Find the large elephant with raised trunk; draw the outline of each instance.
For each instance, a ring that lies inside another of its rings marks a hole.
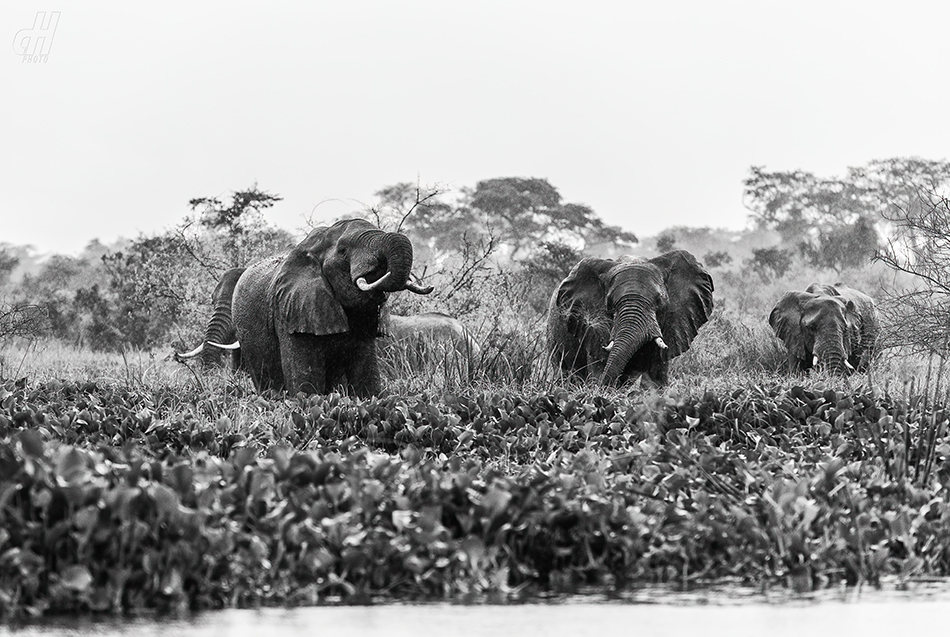
[[[380,309],[389,293],[406,290],[421,294],[431,293],[432,287],[422,287],[410,281],[413,253],[411,241],[402,233],[384,232],[366,220],[352,219],[315,229],[288,254],[268,258],[251,265],[241,274],[234,287],[231,311],[236,341],[222,345],[241,349],[241,367],[249,372],[257,388],[321,394],[337,389],[343,389],[363,398],[380,392],[380,378],[376,353],[376,339],[379,334]]]
[[[813,283],[804,291],[788,291],[776,304],[769,317],[769,323],[777,337],[783,341],[787,350],[788,373],[806,371],[814,367],[821,367],[832,373],[841,374],[866,370],[874,353],[874,347],[878,332],[875,304],[871,297],[842,283],[827,285]]]
[[[712,311],[714,285],[711,277],[688,251],[675,250],[651,259],[624,256],[617,259],[585,258],[577,264],[555,290],[549,305],[547,335],[549,353],[564,372],[584,379],[594,378],[606,385],[620,385],[643,374],[658,385],[668,383],[670,360],[688,350],[700,327],[706,323]]]
[[[212,295],[213,312],[211,318],[206,326],[204,340],[194,349],[185,353],[174,352],[174,358],[180,362],[198,357],[204,367],[216,367],[222,365],[222,354],[227,354],[225,367],[236,369],[240,366],[240,349],[230,349],[230,345],[237,340],[232,320],[231,307],[234,289],[245,268],[231,268],[223,274]]]

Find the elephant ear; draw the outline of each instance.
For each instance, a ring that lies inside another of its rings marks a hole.
[[[582,260],[576,264],[567,277],[562,281],[557,290],[555,302],[562,315],[568,317],[568,326],[572,331],[577,327],[576,322],[578,317],[593,314],[606,314],[606,290],[602,277],[617,263],[613,260],[589,257]]]
[[[306,251],[295,249],[281,265],[275,281],[276,308],[278,324],[283,326],[288,332],[322,335],[349,333],[350,327],[342,305],[337,301],[319,263],[309,257]]]
[[[803,360],[807,355],[802,327],[803,307],[807,301],[814,299],[816,295],[807,292],[789,291],[781,298],[775,306],[769,316],[769,323],[777,337],[784,342],[789,353]]]
[[[661,271],[667,290],[669,302],[667,312],[660,325],[664,340],[667,344],[670,358],[677,356],[688,350],[700,327],[707,322],[712,311],[714,286],[712,278],[698,262],[692,254],[684,250],[675,250],[648,260]]]

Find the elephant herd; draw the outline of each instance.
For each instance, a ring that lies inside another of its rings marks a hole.
[[[180,361],[198,357],[206,364],[220,364],[222,355],[229,357],[229,366],[248,371],[257,389],[323,394],[342,387],[363,398],[381,390],[376,341],[381,334],[399,340],[424,336],[452,343],[469,357],[478,354],[478,344],[457,320],[444,314],[433,313],[404,317],[383,315],[381,309],[389,293],[405,290],[422,295],[433,290],[411,282],[412,246],[406,235],[382,231],[366,220],[354,219],[316,228],[290,252],[225,272],[213,294],[213,309],[202,344],[191,352],[174,355]],[[616,259],[584,258],[553,291],[547,318],[547,348],[552,360],[568,376],[618,386],[639,376],[660,385],[668,382],[670,360],[686,351],[712,313],[714,284],[711,276],[688,251],[675,250],[650,259],[626,256]],[[867,368],[877,333],[874,302],[869,296],[843,285],[812,285],[804,291],[788,291],[772,310],[768,323],[787,348],[788,371],[793,374],[819,365],[836,374]]]

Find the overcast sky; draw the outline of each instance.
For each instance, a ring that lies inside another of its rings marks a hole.
[[[547,177],[567,202],[588,204],[605,220],[646,237],[672,225],[746,226],[741,184],[752,164],[775,170],[803,169],[828,177],[875,159],[914,155],[936,160],[950,157],[950,2],[807,2],[606,2],[397,0],[278,3],[221,1],[161,2],[41,0],[0,3],[0,34],[8,43],[0,61],[3,89],[0,154],[0,242],[34,245],[40,252],[77,252],[94,237],[105,242],[168,230],[186,216],[191,197],[228,195],[253,184],[285,198],[268,213],[271,221],[292,231],[372,204],[374,191],[402,180],[441,185],[456,191],[489,177]],[[16,49],[39,11],[60,13],[46,62],[23,62]]]

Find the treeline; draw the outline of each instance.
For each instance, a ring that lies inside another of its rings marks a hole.
[[[415,243],[417,276],[437,289],[429,298],[394,296],[390,305],[395,313],[441,310],[465,319],[483,333],[505,338],[540,323],[553,288],[582,256],[652,255],[680,247],[692,251],[716,277],[716,310],[761,319],[784,289],[843,279],[886,301],[896,325],[903,322],[901,311],[927,317],[915,334],[902,333],[904,342],[926,341],[931,349],[946,345],[946,307],[950,306],[950,264],[945,262],[950,225],[945,196],[950,184],[950,163],[916,158],[891,158],[848,169],[842,177],[824,178],[805,171],[772,172],[753,166],[743,185],[743,201],[750,213],[750,229],[738,232],[701,228],[672,228],[643,243],[632,232],[604,223],[588,205],[566,202],[546,179],[505,177],[485,180],[454,193],[438,187],[403,182],[379,189],[374,205],[356,213],[387,229],[405,231]],[[14,277],[26,251],[20,246],[0,246],[0,336],[43,333],[89,349],[108,351],[191,345],[199,339],[214,285],[225,270],[289,248],[302,238],[269,224],[264,213],[281,198],[255,187],[232,193],[229,201],[205,197],[189,201],[191,212],[175,228],[106,247],[94,239],[80,256],[53,255],[34,271]],[[893,285],[895,271],[903,275],[902,287]]]

